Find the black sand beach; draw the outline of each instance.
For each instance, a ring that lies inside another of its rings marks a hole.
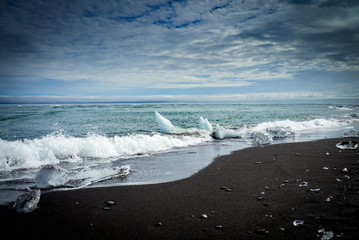
[[[27,214],[18,214],[8,206],[0,208],[2,221],[1,228],[1,239],[21,239],[25,238],[44,239],[321,239],[324,232],[333,232],[333,239],[357,239],[359,228],[359,150],[339,150],[335,144],[346,139],[328,139],[312,142],[271,145],[251,148],[235,152],[230,155],[217,158],[212,164],[190,178],[168,183],[149,185],[97,188],[54,192],[43,194],[39,203],[39,209]],[[303,226],[293,226],[293,220],[304,220]],[[108,200],[115,201],[114,205],[106,205]],[[308,186],[298,186],[307,181]],[[359,138],[349,138],[358,142]]]

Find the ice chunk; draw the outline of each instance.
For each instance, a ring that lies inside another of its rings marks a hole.
[[[57,166],[49,165],[42,167],[37,173],[35,178],[37,185],[38,188],[49,188],[63,186],[67,183],[68,179],[67,180],[68,172],[68,171],[64,169]]]
[[[308,182],[304,182],[306,181],[302,182],[299,186],[300,187],[307,187],[308,186]]]
[[[332,231],[325,231],[325,229],[321,228],[323,229],[319,229],[318,232],[319,233],[323,233],[322,238],[321,236],[321,240],[331,240],[329,239],[333,238],[334,234]]]
[[[199,126],[198,128],[202,130],[207,130],[205,131],[212,132],[213,130],[213,128],[210,122],[206,119],[205,119],[201,116],[199,120]]]
[[[273,140],[271,136],[265,133],[261,132],[254,132],[251,134],[251,138],[254,139],[253,142],[256,145],[262,145],[269,144],[273,142]]]
[[[293,222],[293,226],[298,227],[298,226],[302,226],[304,223],[304,221],[302,220],[294,220]]]
[[[167,119],[161,115],[156,111],[155,114],[156,118],[156,122],[158,123],[160,130],[161,133],[173,133],[177,131],[178,131],[179,128],[175,126]]]
[[[213,135],[213,137],[217,139],[232,138],[239,138],[241,136],[241,132],[240,131],[236,131],[231,129],[227,129],[217,124],[216,127],[216,129]]]
[[[336,146],[337,148],[345,150],[348,149],[353,150],[358,148],[358,143],[354,141],[348,140],[350,141],[345,141],[337,143]]]
[[[30,190],[28,187],[28,192],[26,192],[18,196],[14,205],[13,206],[17,213],[28,213],[33,211],[37,209],[37,205],[40,199],[41,191],[42,190],[38,189]]]

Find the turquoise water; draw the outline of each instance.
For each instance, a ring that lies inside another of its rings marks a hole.
[[[218,155],[227,154],[234,150],[261,144],[273,144],[279,142],[304,141],[329,137],[336,137],[358,135],[359,108],[354,106],[306,105],[248,105],[226,104],[70,104],[68,105],[0,105],[0,202],[7,202],[26,188],[57,189],[77,188],[87,186],[119,185],[128,184],[144,184],[171,181],[187,177],[206,166]],[[207,125],[200,124],[200,117],[207,120]]]

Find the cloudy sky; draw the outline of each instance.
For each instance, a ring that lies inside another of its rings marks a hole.
[[[64,0],[60,1],[38,0],[1,0],[0,5],[0,102],[28,102],[141,101],[159,101],[192,102],[211,101],[247,102],[301,102],[343,101],[350,98],[354,102],[359,101],[359,1],[353,0],[182,0],[173,1],[146,0]]]

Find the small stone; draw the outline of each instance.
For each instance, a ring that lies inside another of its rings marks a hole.
[[[226,188],[225,191],[228,192],[232,192],[232,190],[228,188]]]
[[[262,197],[258,197],[257,200],[258,201],[264,200],[264,198]]]
[[[211,211],[211,214],[214,214],[215,212],[216,211]]]
[[[279,228],[279,231],[284,232],[285,230],[285,228]]]
[[[321,169],[326,170],[330,169],[326,166],[325,166]]]
[[[76,205],[79,205],[81,203],[79,202],[75,202]]]
[[[297,156],[301,156],[301,154],[300,153],[296,153]]]
[[[114,205],[115,203],[116,202],[109,200],[111,201],[107,201],[106,204],[109,205]]]
[[[342,172],[343,171],[344,172],[348,172],[348,169],[347,168],[343,168]]]
[[[110,207],[105,207],[102,209],[106,210],[110,210]]]
[[[280,184],[278,185],[280,189],[281,188],[282,188],[286,186],[285,184]]]
[[[330,155],[330,153],[328,152],[326,152],[326,155]]]
[[[162,224],[163,223],[159,222],[155,225],[158,226],[162,226]]]
[[[269,190],[269,187],[267,186],[265,186],[265,190]]]
[[[209,217],[205,214],[203,214],[199,217],[202,219],[207,219]]]
[[[261,164],[261,162],[257,161],[259,162],[254,162],[254,164]]]
[[[289,183],[289,180],[284,180],[284,183]]]

